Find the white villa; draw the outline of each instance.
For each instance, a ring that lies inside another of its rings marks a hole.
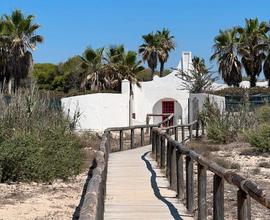
[[[79,121],[79,125],[78,129],[89,129],[97,131],[102,131],[109,127],[119,127],[146,123],[146,118],[147,114],[174,113],[174,124],[185,123],[194,119],[194,108],[201,109],[205,98],[210,95],[210,100],[215,101],[221,109],[225,109],[225,101],[224,97],[205,94],[190,94],[188,90],[184,90],[183,82],[180,78],[176,76],[177,71],[172,71],[170,74],[162,78],[155,76],[153,80],[148,82],[141,82],[141,88],[133,84],[133,95],[130,96],[130,90],[129,81],[123,79],[121,93],[99,93],[63,98],[62,102],[65,111],[71,115],[78,109],[81,114]],[[191,52],[183,52],[182,57],[177,68],[185,71],[191,69],[192,57]],[[162,120],[162,116],[158,117],[152,117],[150,123],[157,123]],[[214,84],[216,89],[222,85]]]

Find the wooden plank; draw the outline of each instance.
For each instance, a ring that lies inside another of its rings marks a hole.
[[[250,196],[249,196],[242,190],[238,190],[237,195],[237,206],[238,220],[250,220],[251,218],[251,205]]]
[[[224,218],[224,179],[219,176],[215,174],[214,176],[213,183],[213,219],[216,220],[223,220]]]
[[[162,170],[158,169],[157,163],[150,157],[150,154],[146,154],[152,148],[149,144],[148,146],[125,151],[117,152],[110,155],[107,182],[107,192],[105,202],[105,207],[104,220],[128,220],[130,219],[135,220],[139,219],[146,220],[156,220],[179,219],[190,220],[194,218],[188,214],[183,204],[180,203],[176,198],[176,193],[168,188],[169,184],[167,179],[163,175]],[[147,169],[145,161],[141,159],[146,153],[145,158],[156,174],[156,176],[151,182],[152,173]],[[176,210],[179,216],[173,217],[170,210]],[[153,180],[156,184],[157,188],[153,188]],[[169,207],[163,200],[166,200],[170,205]],[[159,193],[159,198],[154,194]]]
[[[187,209],[191,214],[193,210],[194,200],[194,193],[193,172],[193,162],[190,156],[186,156],[186,205]]]
[[[198,165],[198,219],[201,220],[206,220],[207,218],[207,196],[206,198],[207,190],[207,172],[205,167],[199,164]]]

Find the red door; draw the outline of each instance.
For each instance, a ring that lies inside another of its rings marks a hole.
[[[162,101],[162,112],[163,114],[167,113],[165,114],[170,114],[174,113],[174,101]],[[173,124],[173,118],[172,118],[169,123],[170,126],[174,125]],[[164,120],[169,116],[162,116],[162,120]]]

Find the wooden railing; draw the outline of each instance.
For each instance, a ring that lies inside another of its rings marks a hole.
[[[108,162],[109,154],[112,148],[111,141],[111,133],[115,132],[119,132],[119,146],[113,151],[120,151],[124,150],[124,140],[123,135],[124,131],[130,131],[130,145],[128,149],[132,149],[135,148],[135,130],[140,130],[140,141],[139,146],[143,146],[151,144],[153,129],[161,127],[165,122],[165,124],[175,115],[170,114],[168,118],[157,124],[143,125],[125,127],[121,127],[109,128],[105,130],[102,136],[102,140],[100,146],[100,148],[96,155],[94,159],[94,165],[92,169],[92,174],[91,179],[88,183],[83,204],[80,209],[79,220],[102,220],[104,216],[104,201],[106,193],[106,183],[108,166]],[[150,129],[150,138],[148,143],[145,142],[145,129]]]
[[[250,198],[252,198],[259,203],[269,209],[270,207],[270,197],[253,182],[229,170],[225,169],[214,162],[210,161],[197,153],[185,147],[185,141],[193,138],[192,132],[195,124],[197,137],[199,133],[199,123],[196,121],[187,125],[178,125],[162,129],[158,128],[154,128],[152,132],[152,153],[161,168],[165,168],[166,175],[169,180],[171,188],[177,191],[178,199],[185,199],[186,208],[190,213],[193,212],[195,204],[194,203],[194,161],[197,165],[197,192],[197,201],[198,219],[204,220],[207,219],[207,171],[214,172],[213,185],[213,220],[220,220],[224,219],[224,181],[226,181],[230,184],[238,187],[237,198],[237,215],[239,220],[247,220],[251,219],[251,203]],[[178,129],[181,129],[182,138],[180,143],[178,140]],[[189,131],[189,136],[185,138],[185,128]],[[169,135],[174,133],[174,139]]]

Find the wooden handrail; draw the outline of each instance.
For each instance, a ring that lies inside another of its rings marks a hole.
[[[192,138],[192,133],[187,139],[182,134],[182,142],[178,141],[175,134],[174,140],[168,133],[167,130],[173,129],[184,128],[186,127],[190,129],[194,124],[199,124],[198,120],[186,125],[178,125],[169,127],[164,129],[160,128],[153,128],[152,149],[152,155],[155,155],[157,161],[161,168],[165,168],[167,177],[170,181],[171,187],[178,192],[178,197],[182,199],[185,191],[186,193],[186,208],[192,213],[194,204],[193,173],[193,162],[196,162],[198,166],[198,216],[199,219],[207,219],[206,192],[207,179],[206,170],[210,171],[214,173],[213,186],[214,186],[213,193],[213,219],[224,219],[224,180],[230,184],[238,187],[237,200],[238,219],[242,220],[251,218],[251,211],[250,198],[254,198],[253,199],[267,208],[270,209],[270,195],[265,192],[261,189],[253,182],[230,170],[225,169],[214,162],[209,160],[201,155],[185,147],[185,140]],[[186,166],[185,173],[183,168],[184,158],[185,156]],[[196,137],[198,132],[199,126],[196,126]],[[184,173],[186,174],[186,182],[184,185]],[[167,155],[167,159],[164,160],[163,155]],[[165,139],[167,144],[165,147]],[[176,182],[172,182],[173,179]]]

